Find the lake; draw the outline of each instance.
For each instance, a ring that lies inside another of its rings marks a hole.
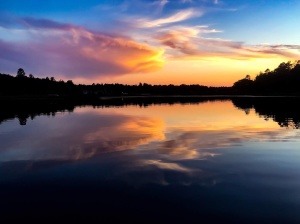
[[[208,99],[165,102],[131,103],[75,106],[71,109],[64,108],[42,111],[2,112],[0,122],[0,216],[9,219],[32,219],[41,220],[45,219],[79,221],[94,220],[112,222],[201,223],[223,222],[238,223],[300,223],[300,140],[298,99],[272,98],[235,98],[233,99]]]

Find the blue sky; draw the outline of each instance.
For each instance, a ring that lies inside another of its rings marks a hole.
[[[0,2],[0,48],[5,54],[0,55],[0,72],[15,73],[18,67],[23,67],[28,71],[39,76],[54,75],[64,78],[72,78],[80,82],[113,82],[132,83],[140,81],[155,83],[196,83],[200,82],[213,85],[228,85],[235,79],[242,76],[246,73],[254,74],[264,67],[273,67],[281,61],[299,59],[300,32],[297,27],[300,20],[300,1],[294,0],[172,0],[84,0],[47,1],[29,0],[25,1],[12,0]],[[179,71],[188,71],[190,79],[186,75],[180,76]],[[213,69],[225,65],[223,70]],[[232,75],[225,76],[225,70]]]

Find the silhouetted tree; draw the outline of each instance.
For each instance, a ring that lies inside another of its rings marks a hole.
[[[251,81],[250,75],[245,75],[247,76],[243,79],[239,80],[238,81],[234,83],[233,88],[234,89],[236,90],[238,94],[252,94],[253,92],[253,83],[254,83],[252,79]]]
[[[69,85],[74,85],[72,80],[68,80],[66,83]]]
[[[25,77],[25,72],[23,68],[19,68],[17,72],[17,77],[20,78]]]
[[[300,64],[298,60],[293,63],[289,61],[282,63],[276,68],[272,71],[268,69],[264,72],[262,72],[258,75],[256,77],[254,81],[254,86],[256,94],[265,95],[299,95],[300,93],[299,87],[300,83]]]

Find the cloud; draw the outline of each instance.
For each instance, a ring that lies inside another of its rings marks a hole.
[[[192,0],[181,0],[182,3],[192,3],[194,1]]]
[[[159,2],[158,0],[158,4],[162,9],[170,2],[168,0],[160,0]]]
[[[299,58],[300,54],[300,45],[246,45],[245,43],[217,38],[213,38],[203,37],[208,34],[218,33],[223,32],[206,26],[186,27],[182,26],[169,27],[161,30],[153,37],[161,44],[166,47],[168,54],[172,57],[180,57],[184,56],[199,57],[225,57],[237,59],[242,59],[271,57],[282,56],[290,58]]]
[[[60,30],[68,30],[78,28],[80,27],[75,26],[70,24],[57,22],[52,20],[44,19],[39,19],[28,17],[26,18],[24,18],[21,20],[24,26],[31,28],[49,29]]]
[[[216,5],[220,5],[218,4],[223,3],[219,0],[200,0],[204,3],[212,4]]]
[[[136,26],[140,27],[145,28],[157,27],[170,24],[173,23],[179,22],[203,15],[203,12],[193,9],[186,9],[184,10],[178,11],[178,12],[174,14],[167,17],[152,20],[148,19],[138,19],[136,23]]]
[[[95,32],[79,26],[43,19],[23,18],[20,23],[23,27],[23,34],[28,37],[26,41],[22,41],[16,42],[0,40],[0,51],[4,53],[0,57],[0,67],[8,69],[7,62],[14,65],[14,69],[21,67],[33,69],[29,72],[45,75],[51,75],[60,74],[72,78],[82,76],[85,78],[115,75],[121,75],[134,72],[142,73],[157,70],[162,66],[163,62],[161,58],[163,51],[143,43],[139,43],[127,37],[106,34],[101,32]]]
[[[220,51],[220,47],[233,47],[235,48],[240,47],[241,43],[237,42],[226,41],[219,39],[211,39],[202,37],[203,34],[218,33],[222,31],[211,29],[207,26],[198,26],[194,27],[173,27],[169,29],[163,30],[153,37],[156,38],[161,44],[171,48],[185,55],[201,55],[208,54],[214,52]]]
[[[250,52],[256,53],[264,55],[279,55],[290,58],[299,58],[300,54],[300,45],[269,45],[264,44],[260,45],[248,46],[243,47]]]

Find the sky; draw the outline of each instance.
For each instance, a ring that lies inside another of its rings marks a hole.
[[[0,1],[0,72],[15,75],[19,67],[24,69],[27,75],[32,74],[36,77],[52,77],[65,80],[71,79],[76,83],[90,84],[95,83],[112,83],[135,84],[141,83],[158,84],[196,84],[212,86],[230,86],[236,81],[243,78],[248,74],[253,78],[261,71],[275,68],[282,62],[300,60],[300,32],[299,28],[300,14],[300,1],[296,0],[63,0],[49,0],[45,1],[35,0],[22,1],[18,0]]]

